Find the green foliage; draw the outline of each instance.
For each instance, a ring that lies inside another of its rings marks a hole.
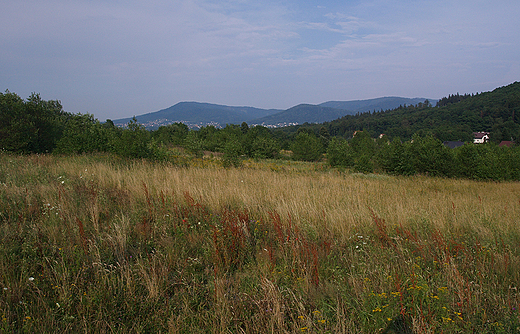
[[[110,151],[109,146],[111,139],[110,129],[101,125],[99,121],[94,119],[93,115],[87,114],[76,114],[78,115],[73,115],[67,120],[62,137],[58,140],[55,152],[65,154],[77,153],[75,154],[94,152],[105,152]]]
[[[242,141],[244,148],[245,154],[250,157],[258,159],[261,158],[276,158],[280,150],[280,147],[277,141],[273,137],[269,129],[265,127],[261,126],[256,126],[252,128],[248,128],[248,130]]]
[[[318,161],[322,159],[323,149],[322,143],[314,134],[302,131],[297,134],[295,139],[291,146],[291,150],[293,151],[293,158],[297,160],[310,161]]]
[[[66,118],[68,114],[64,112],[60,102],[51,100],[49,101],[42,100],[39,94],[34,93],[25,101],[13,93],[6,91],[6,93],[0,93],[0,147],[6,150],[21,153],[39,153],[52,152],[62,134]]]
[[[430,135],[423,136],[415,135],[411,141],[403,142],[397,137],[389,143],[385,138],[375,140],[370,138],[363,132],[359,132],[350,140],[336,138],[332,139],[327,150],[327,159],[330,166],[337,167],[350,168],[354,171],[363,173],[382,172],[397,175],[407,175],[422,174],[434,176],[470,178],[481,180],[520,180],[520,147],[500,147],[493,143],[483,144],[467,144],[455,149],[450,149],[437,139]]]
[[[186,189],[183,197],[160,180],[172,171],[152,163],[134,164],[131,169],[120,171],[107,161],[98,165],[91,155],[78,158],[38,155],[19,157],[3,153],[0,157],[0,181],[10,186],[0,187],[0,292],[0,331],[5,333],[82,332],[281,333],[517,333],[520,327],[519,296],[516,291],[520,276],[518,230],[512,225],[514,200],[478,201],[472,191],[458,189],[462,182],[424,180],[424,184],[401,186],[405,182],[382,180],[370,187],[381,190],[381,194],[360,194],[367,183],[362,181],[352,183],[362,204],[364,196],[376,198],[396,194],[419,211],[390,211],[403,213],[387,222],[365,204],[350,213],[360,224],[351,228],[319,217],[313,224],[296,215],[283,217],[265,205],[258,205],[258,209],[220,202],[213,194],[202,191],[193,198]],[[421,202],[413,196],[424,192],[447,204],[432,209],[436,204]],[[317,180],[330,179],[331,173],[310,177],[318,197],[328,183],[320,184]],[[467,189],[483,190],[483,195],[496,188],[481,182]],[[510,192],[518,188],[513,182],[498,188]],[[158,180],[149,180],[149,170],[157,170]],[[449,203],[451,198],[459,199],[464,205]],[[123,182],[129,175],[137,182]],[[479,150],[495,150],[492,144]],[[454,187],[466,194],[454,192]]]
[[[520,115],[520,82],[516,82],[507,86],[498,88],[493,91],[470,96],[451,96],[442,100],[437,106],[432,107],[429,101],[415,105],[406,105],[390,110],[360,113],[356,115],[348,115],[334,121],[313,125],[307,125],[317,134],[321,127],[325,127],[331,135],[347,138],[353,133],[361,129],[367,130],[372,138],[384,133],[391,138],[399,137],[403,140],[410,140],[415,133],[425,130],[441,141],[472,141],[472,132],[485,131],[491,132],[491,140],[498,143],[502,140],[517,140],[520,135]],[[294,133],[299,127],[290,127],[278,130],[287,134]],[[428,133],[421,133],[422,137]]]
[[[30,149],[30,144],[36,140],[37,136],[37,130],[29,114],[25,112],[25,105],[23,100],[17,95],[8,91],[5,93],[0,93],[0,148],[8,151],[20,153],[27,153]]]
[[[134,117],[128,124],[127,128],[126,128],[121,131],[120,136],[114,137],[114,150],[117,154],[127,158],[141,159],[164,160],[167,155],[165,150],[159,147],[156,141],[152,139],[150,132],[145,129],[143,125],[139,124]]]
[[[402,143],[400,138],[397,137],[387,145],[381,145],[378,156],[378,163],[382,171],[392,174],[401,175],[411,175],[415,173],[415,171],[412,160],[411,151],[409,148],[410,143]]]
[[[230,137],[226,142],[224,146],[223,153],[223,165],[226,167],[234,166],[235,167],[239,167],[241,163],[240,156],[242,153],[242,146],[239,141],[237,137]]]
[[[452,150],[448,148],[439,140],[431,136],[422,137],[415,135],[409,147],[410,152],[408,156],[411,156],[414,169],[416,173],[433,175],[434,176],[450,176],[450,174],[454,172]]]
[[[165,126],[161,126],[158,130],[152,132],[152,137],[159,143],[165,145],[180,146],[184,145],[184,142],[188,134],[189,130],[188,126],[182,123],[176,123]]]
[[[327,149],[327,159],[329,164],[334,167],[352,167],[354,164],[354,152],[346,140],[342,138],[334,137],[330,142]]]
[[[187,135],[185,141],[185,146],[184,146],[188,153],[189,153],[198,157],[201,157],[203,153],[204,145],[204,144],[203,140],[199,138],[199,133],[194,131],[190,131]]]

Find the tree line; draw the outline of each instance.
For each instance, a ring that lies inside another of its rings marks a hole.
[[[412,175],[421,174],[435,176],[465,178],[483,180],[520,180],[520,146],[506,147],[501,147],[494,143],[480,144],[467,143],[462,146],[452,149],[443,144],[440,140],[430,135],[422,136],[418,134],[414,135],[411,140],[402,142],[398,137],[390,141],[385,135],[374,140],[366,131],[356,133],[352,139],[346,140],[342,138],[334,137],[329,144],[327,151],[327,158],[330,165],[342,168],[349,168],[362,173],[380,172],[396,175]]]
[[[239,166],[243,157],[262,159],[288,158],[280,153],[284,150],[291,152],[290,159],[306,161],[327,161],[332,167],[345,168],[364,173],[379,172],[401,175],[428,174],[437,176],[500,180],[520,180],[520,151],[517,147],[503,148],[493,143],[482,145],[468,144],[455,149],[448,149],[434,132],[421,128],[409,137],[383,135],[373,124],[381,112],[368,113],[356,116],[357,122],[345,128],[343,133],[330,125],[342,123],[307,124],[287,129],[271,129],[261,126],[249,126],[245,122],[240,125],[229,124],[223,128],[208,126],[192,131],[184,124],[177,122],[149,132],[134,119],[124,128],[118,127],[110,120],[102,123],[89,114],[74,114],[63,111],[60,101],[44,101],[37,93],[24,100],[12,92],[0,93],[0,150],[23,154],[30,153],[79,154],[97,152],[108,152],[128,158],[159,160],[169,160],[172,147],[180,147],[193,156],[202,156],[204,151],[220,152],[225,166]],[[446,107],[433,107],[426,101],[419,106],[403,106],[394,110],[393,114],[403,113],[412,108],[420,112],[426,109],[441,109]],[[457,104],[473,99],[468,97]],[[468,134],[465,141],[472,141]],[[464,133],[471,132],[467,128]]]

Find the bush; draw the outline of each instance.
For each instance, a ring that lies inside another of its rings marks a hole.
[[[295,141],[291,144],[291,149],[293,152],[293,157],[295,160],[312,161],[318,161],[322,159],[323,147],[322,143],[315,135],[305,132],[301,132],[296,135]]]

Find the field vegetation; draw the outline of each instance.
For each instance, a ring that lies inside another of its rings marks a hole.
[[[67,332],[128,333],[520,333],[520,227],[520,184],[516,182],[489,182],[415,175],[409,177],[339,171],[324,163],[283,160],[244,160],[238,168],[224,168],[219,157],[177,157],[177,163],[126,159],[119,155],[99,154],[62,156],[41,154],[15,155],[0,153],[0,332],[61,333]]]

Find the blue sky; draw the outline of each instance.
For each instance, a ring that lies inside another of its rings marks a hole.
[[[3,2],[0,18],[0,91],[8,89],[24,98],[37,91],[45,99],[60,99],[65,110],[74,113],[90,113],[100,120],[129,117],[159,110],[182,101],[197,101],[239,106],[285,109],[300,103],[319,103],[331,100],[350,100],[392,96],[438,98],[454,93],[473,93],[487,91],[520,80],[520,0],[413,0],[323,1],[301,0],[271,1],[267,0],[195,0],[177,1],[155,0],[142,1],[132,0],[18,0]]]

